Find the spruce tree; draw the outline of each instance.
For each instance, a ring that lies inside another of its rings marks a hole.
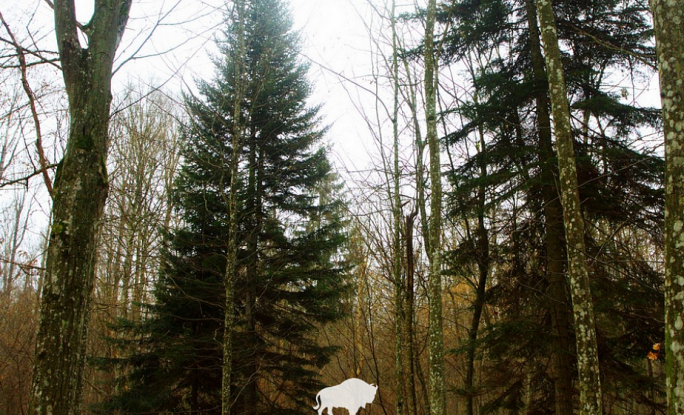
[[[239,112],[234,111],[236,103],[236,28],[228,22],[214,81],[198,83],[201,97],[187,97],[186,104],[191,121],[182,133],[185,139],[184,162],[173,197],[182,226],[168,233],[164,264],[154,291],[155,303],[149,306],[150,317],[139,326],[121,327],[139,339],[138,352],[120,361],[129,371],[117,398],[98,407],[101,413],[161,413],[184,410],[193,413],[221,413],[221,396],[224,320],[226,256],[231,214],[228,203],[231,183],[237,184],[237,262],[234,284],[234,322],[232,334],[231,413],[241,414],[309,412],[315,391],[321,386],[317,379],[318,369],[328,361],[334,349],[319,346],[316,340],[317,328],[341,316],[345,269],[339,255],[344,238],[334,178],[322,141],[326,129],[319,127],[318,107],[306,106],[311,87],[306,78],[307,66],[300,61],[297,35],[293,30],[286,2],[279,0],[245,1],[244,93]],[[238,177],[231,180],[234,123],[240,123],[242,131]]]

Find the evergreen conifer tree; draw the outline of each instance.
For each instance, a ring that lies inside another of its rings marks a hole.
[[[442,17],[454,20],[445,45],[445,58],[455,61],[471,55],[479,57],[482,65],[473,71],[474,100],[457,105],[464,124],[450,131],[446,138],[451,149],[483,131],[486,140],[466,163],[454,165],[449,174],[454,190],[448,195],[449,217],[477,219],[480,187],[486,185],[487,210],[497,212],[488,222],[497,243],[490,246],[494,272],[485,299],[500,310],[500,321],[483,328],[477,340],[459,350],[463,354],[475,346],[493,369],[480,375],[479,384],[462,395],[489,393],[499,385],[504,392],[488,398],[484,411],[500,409],[551,410],[556,406],[557,413],[571,413],[566,376],[574,377],[576,368],[549,362],[554,355],[574,359],[574,334],[571,322],[564,328],[557,316],[571,305],[564,279],[565,253],[552,255],[552,243],[563,242],[564,234],[551,209],[557,200],[557,172],[548,168],[557,163],[552,149],[552,137],[544,137],[550,126],[542,124],[543,112],[549,110],[546,74],[535,70],[532,44],[539,28],[530,29],[537,16],[528,16],[530,2],[519,0],[466,0],[446,2]],[[658,111],[636,106],[610,86],[610,73],[636,77],[649,72],[655,59],[645,1],[602,1],[554,0],[563,47],[563,60],[571,104],[583,214],[592,227],[585,234],[596,302],[599,350],[607,395],[627,406],[633,402],[658,408],[660,383],[649,375],[643,362],[643,350],[652,340],[657,342],[663,327],[654,323],[661,311],[662,288],[658,272],[636,246],[662,243],[659,216],[662,212],[663,160],[636,144],[643,132],[661,127]],[[475,239],[469,233],[465,242],[447,256],[454,277],[474,279]],[[567,336],[570,341],[571,349],[561,346],[560,336]],[[481,174],[483,159],[487,165],[486,175]],[[632,311],[615,313],[616,309]]]
[[[238,266],[234,277],[235,319],[232,356],[232,414],[287,413],[308,412],[317,387],[317,369],[326,363],[334,350],[319,346],[315,337],[318,326],[341,317],[344,288],[344,266],[339,254],[344,239],[340,214],[340,200],[335,194],[334,175],[321,142],[326,129],[319,127],[318,108],[306,106],[311,88],[306,78],[307,68],[298,58],[298,41],[284,0],[254,0],[246,2],[244,30],[246,42],[244,98],[240,105],[243,132],[238,182]],[[101,413],[165,413],[169,411],[221,414],[222,347],[224,315],[224,278],[230,213],[228,209],[236,81],[234,59],[237,46],[234,27],[228,23],[214,82],[199,82],[200,96],[185,99],[191,122],[183,132],[185,140],[184,162],[172,197],[183,225],[168,234],[163,266],[154,291],[155,303],[148,306],[150,317],[138,325],[122,325],[139,343],[134,354],[118,362],[129,370],[115,399],[96,408]]]

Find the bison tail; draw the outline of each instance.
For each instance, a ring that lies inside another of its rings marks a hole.
[[[316,396],[315,402],[316,400],[317,405],[313,407],[314,410],[318,410],[321,404],[320,401],[319,397],[320,395],[320,391]]]

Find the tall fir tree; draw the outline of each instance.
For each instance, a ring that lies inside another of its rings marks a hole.
[[[117,363],[128,367],[128,374],[122,381],[119,395],[95,409],[102,413],[163,413],[182,410],[195,413],[221,414],[221,397],[227,240],[230,235],[229,184],[237,183],[237,263],[234,281],[234,319],[232,337],[231,414],[271,414],[308,412],[316,389],[321,386],[317,379],[318,369],[327,363],[334,349],[317,345],[317,327],[341,317],[345,270],[339,254],[344,240],[340,203],[322,139],[326,129],[319,127],[318,107],[306,106],[311,89],[307,77],[307,66],[299,61],[297,33],[293,32],[287,3],[280,0],[245,1],[244,40],[244,78],[237,73],[238,36],[235,25],[228,22],[224,41],[219,44],[222,55],[216,62],[217,72],[213,82],[199,82],[201,98],[189,97],[185,100],[191,121],[183,133],[185,140],[184,160],[173,198],[183,226],[168,233],[164,263],[154,291],[155,303],[149,306],[150,318],[137,325],[121,325],[138,339],[136,352]],[[242,131],[238,177],[231,181],[234,123],[239,123]],[[236,84],[240,78],[248,80],[241,92]],[[243,94],[237,111],[235,93]]]

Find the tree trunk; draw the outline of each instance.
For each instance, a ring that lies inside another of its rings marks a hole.
[[[404,364],[404,335],[405,321],[408,317],[405,312],[404,305],[404,284],[402,276],[402,257],[401,242],[402,210],[400,192],[399,145],[398,115],[399,109],[399,89],[398,52],[395,12],[396,14],[396,2],[393,0],[391,4],[390,19],[392,40],[393,111],[392,115],[393,135],[393,169],[392,173],[393,187],[391,204],[393,217],[393,234],[392,239],[393,261],[393,276],[395,292],[395,375],[396,401],[396,415],[404,415],[405,396],[406,394]]]
[[[98,230],[103,215],[108,186],[106,164],[113,58],[129,14],[131,0],[109,0],[100,2],[87,26],[88,48],[83,48],[79,45],[74,0],[54,0],[55,24],[59,53],[69,106],[70,125],[65,154],[58,167],[54,183],[53,218],[47,255],[45,279],[42,289],[41,316],[37,337],[32,398],[29,414],[80,414],[90,302],[95,274],[95,262]]]
[[[554,15],[551,0],[537,0],[537,6],[542,38],[546,55],[546,63],[551,103],[556,136],[556,141],[560,179],[561,200],[563,209],[568,261],[568,274],[573,305],[576,339],[580,395],[580,414],[602,414],[602,398],[593,304],[585,255],[584,226],[580,203],[569,108]]]
[[[665,136],[666,180],[665,213],[665,335],[666,383],[668,414],[672,415],[684,413],[684,212],[684,44],[681,39],[681,35],[684,31],[684,7],[680,1],[672,0],[650,0],[654,20]]]
[[[364,310],[363,300],[364,296],[366,281],[366,274],[368,267],[367,260],[364,256],[363,262],[360,266],[360,270],[358,277],[356,292],[357,297],[356,302],[354,315],[352,318],[352,322],[354,342],[354,364],[355,376],[361,379],[363,370],[365,364],[363,344],[363,334],[362,329],[365,325]]]
[[[531,58],[536,88],[536,106],[542,186],[543,190],[546,241],[546,273],[549,284],[548,295],[549,309],[552,319],[553,345],[553,367],[551,377],[554,383],[556,415],[572,415],[573,411],[572,398],[573,394],[572,383],[571,341],[569,332],[570,322],[565,274],[563,241],[565,237],[563,230],[563,213],[556,181],[557,171],[554,165],[553,149],[546,78],[537,22],[537,15],[533,0],[526,0],[526,9],[529,28]]]
[[[230,415],[233,401],[231,390],[233,347],[232,337],[234,322],[234,290],[238,267],[238,217],[237,213],[238,171],[244,131],[241,121],[241,105],[245,92],[245,60],[246,46],[244,22],[245,18],[245,0],[239,0],[235,2],[237,33],[238,49],[235,59],[236,73],[232,133],[231,141],[232,151],[230,162],[230,186],[228,198],[229,215],[227,248],[226,249],[226,267],[224,279],[225,291],[225,301],[223,351],[222,384],[221,396],[222,408],[221,415]]]
[[[263,161],[264,155],[258,149],[257,137],[251,132],[248,146],[249,148],[247,199],[246,206],[249,217],[247,221],[249,232],[246,236],[246,247],[247,255],[246,272],[247,288],[244,300],[245,317],[245,324],[248,336],[254,349],[249,354],[248,361],[244,362],[248,373],[242,394],[245,405],[244,413],[248,415],[254,415],[258,414],[259,393],[258,389],[259,371],[259,360],[262,353],[259,349],[261,348],[255,314],[257,305],[257,294],[256,289],[258,285],[259,271],[259,251],[261,230],[263,219],[262,197],[263,193]]]
[[[478,335],[483,310],[485,302],[486,286],[489,273],[490,258],[488,232],[485,225],[485,215],[486,189],[484,181],[487,175],[487,165],[486,148],[484,140],[484,133],[480,126],[480,150],[483,154],[480,163],[480,184],[478,190],[478,203],[477,207],[478,225],[475,244],[476,244],[478,277],[470,329],[468,331],[468,340],[465,387],[467,391],[467,403],[466,407],[468,415],[474,415],[474,387],[475,365],[476,350],[475,345]]]
[[[415,353],[413,320],[414,312],[414,303],[415,269],[413,239],[413,222],[418,212],[416,210],[406,217],[406,232],[405,236],[406,244],[406,275],[405,298],[405,319],[404,323],[405,327],[404,334],[405,347],[406,393],[407,401],[406,406],[408,415],[417,415],[417,401],[415,381]]]
[[[441,258],[441,205],[442,201],[440,147],[437,135],[436,120],[436,94],[437,62],[433,38],[436,12],[436,0],[429,0],[427,8],[425,42],[425,79],[427,136],[430,158],[430,169],[431,191],[428,259],[429,257],[429,279],[428,283],[429,301],[429,363],[430,367],[429,380],[429,398],[431,415],[446,415],[446,405],[444,375],[443,324],[442,307]]]

